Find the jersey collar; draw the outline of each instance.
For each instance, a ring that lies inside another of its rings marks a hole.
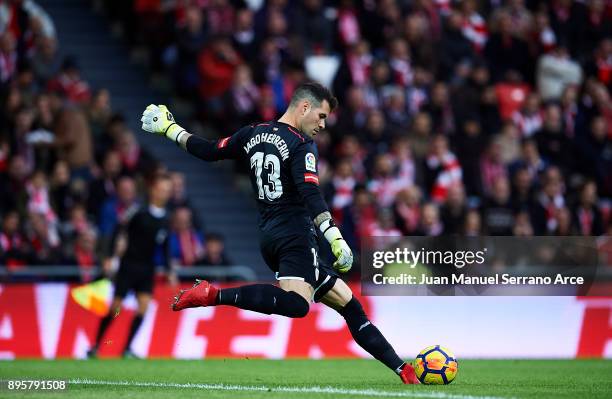
[[[156,218],[161,218],[165,217],[166,214],[166,210],[163,208],[157,207],[151,204],[149,204],[149,213]]]
[[[314,140],[306,134],[302,133],[300,130],[293,126],[283,122],[278,121],[274,121],[275,124],[281,125],[286,127],[294,133],[298,135],[303,138],[306,142],[310,141]]]

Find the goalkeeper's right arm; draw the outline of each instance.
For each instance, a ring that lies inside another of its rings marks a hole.
[[[221,152],[219,151],[215,142],[199,137],[187,132],[186,130],[176,123],[172,114],[165,105],[155,105],[151,104],[144,110],[141,120],[143,130],[154,134],[163,135],[188,152],[197,157],[206,161],[214,161],[225,158]]]

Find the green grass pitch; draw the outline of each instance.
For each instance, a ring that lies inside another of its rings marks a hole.
[[[612,398],[612,360],[459,360],[459,370],[456,380],[448,386],[403,386],[396,375],[374,360],[301,360],[207,359],[197,361],[163,360],[63,360],[56,361],[26,360],[0,362],[0,379],[62,379],[70,381],[66,392],[10,392],[3,388],[0,397],[71,398],[182,398],[264,398],[268,399],[321,398],[436,398],[440,399],[513,398],[579,398],[583,399]]]

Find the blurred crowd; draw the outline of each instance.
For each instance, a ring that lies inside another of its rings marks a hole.
[[[326,197],[345,235],[357,249],[361,238],[373,235],[599,235],[612,233],[610,218],[612,182],[612,2],[604,0],[333,0],[244,0],[137,0],[107,7],[110,17],[122,26],[130,45],[147,49],[152,69],[172,77],[176,95],[197,105],[197,119],[214,127],[221,137],[250,122],[280,117],[296,85],[313,75],[327,77],[341,105],[328,122],[328,129],[316,137],[321,158],[319,169]]]
[[[0,264],[14,270],[26,265],[79,265],[84,279],[94,277],[90,272],[95,265],[109,264],[121,254],[126,243],[114,236],[118,228],[126,223],[136,207],[146,204],[146,185],[156,173],[170,173],[173,189],[170,205],[172,230],[169,237],[169,250],[173,265],[229,265],[224,249],[223,238],[213,233],[204,235],[202,222],[187,198],[184,175],[169,171],[140,146],[123,115],[113,110],[110,93],[104,88],[92,88],[81,76],[77,59],[71,57],[59,58],[55,26],[47,13],[32,0],[9,0],[0,2]]]
[[[275,119],[283,112],[296,85],[316,75],[333,88],[341,103],[328,122],[328,128],[317,136],[320,180],[327,200],[345,236],[357,250],[361,239],[373,235],[611,235],[612,157],[612,2],[604,0],[341,0],[235,0],[96,0],[133,49],[145,49],[152,72],[169,77],[175,97],[195,105],[194,121],[210,126],[221,138],[249,122]],[[81,76],[77,58],[59,58],[53,20],[32,0],[1,0],[0,9],[0,263],[15,267],[26,264],[73,264],[90,267],[116,252],[112,233],[135,204],[142,204],[148,179],[166,167],[141,148],[122,115],[114,111],[109,91],[91,87]],[[202,223],[187,199],[183,175],[172,172],[174,186],[171,249],[175,264],[228,264],[221,236],[203,233]]]

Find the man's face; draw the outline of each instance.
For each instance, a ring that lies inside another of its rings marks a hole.
[[[151,201],[156,203],[159,206],[165,206],[170,198],[172,191],[172,185],[170,179],[161,179],[155,182],[151,190]]]
[[[117,195],[120,201],[124,204],[129,204],[135,199],[136,195],[136,190],[134,182],[129,178],[124,178],[119,181],[117,191]]]
[[[331,112],[329,103],[324,99],[318,107],[309,101],[305,100],[300,103],[299,108],[300,113],[298,119],[298,127],[300,131],[313,138],[320,131],[325,128],[325,120],[330,113]]]

